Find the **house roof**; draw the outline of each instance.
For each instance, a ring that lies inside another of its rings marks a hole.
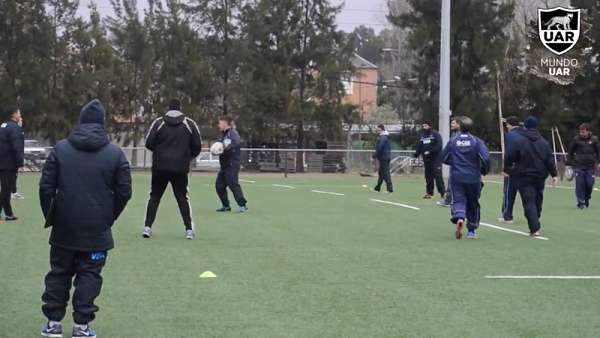
[[[362,57],[359,54],[355,53],[352,62],[354,67],[358,69],[378,69],[378,67],[374,64],[366,59]]]

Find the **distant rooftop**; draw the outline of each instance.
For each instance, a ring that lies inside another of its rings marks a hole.
[[[352,62],[354,67],[358,69],[378,69],[378,67],[374,64],[366,59],[362,57],[359,54],[355,53]]]

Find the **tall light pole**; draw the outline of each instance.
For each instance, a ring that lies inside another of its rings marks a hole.
[[[450,48],[451,38],[451,0],[442,0],[441,19],[441,42],[440,65],[439,114],[439,130],[445,144],[449,141],[450,135],[450,117],[451,113],[450,106],[450,59],[451,53]],[[447,167],[444,170],[444,176],[448,178],[449,174]]]

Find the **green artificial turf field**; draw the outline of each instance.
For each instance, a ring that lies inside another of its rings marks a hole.
[[[135,174],[133,199],[113,230],[117,248],[109,253],[98,317],[93,324],[101,338],[232,337],[289,337],[302,338],[359,337],[598,337],[600,333],[600,280],[487,280],[486,275],[525,275],[600,276],[600,198],[588,211],[575,210],[573,191],[568,189],[547,189],[542,232],[550,240],[534,240],[520,234],[482,227],[477,241],[455,241],[448,210],[435,205],[435,201],[422,201],[423,181],[420,177],[394,177],[397,193],[391,195],[374,193],[362,185],[372,186],[374,179],[345,175],[294,175],[286,180],[276,175],[243,175],[245,192],[250,202],[248,214],[217,214],[213,211],[218,205],[211,175],[193,175],[190,190],[198,238],[186,242],[177,208],[170,192],[165,196],[150,241],[140,237],[149,182],[148,174]],[[48,268],[48,232],[44,229],[38,205],[36,175],[24,175],[19,178],[20,190],[28,199],[13,203],[20,222],[0,224],[0,337],[23,338],[37,336],[44,319],[40,311],[43,278]],[[515,212],[518,222],[514,225],[498,224],[502,185],[488,182],[482,196],[482,221],[527,233],[518,198]],[[421,210],[374,202],[370,199],[406,204]],[[202,280],[198,275],[209,270],[218,276]],[[71,309],[64,323],[70,334]],[[337,195],[317,193],[311,190],[341,194]]]

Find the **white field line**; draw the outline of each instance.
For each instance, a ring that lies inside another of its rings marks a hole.
[[[386,204],[400,207],[415,210],[420,210],[420,208],[404,204],[393,202],[375,199],[370,199],[370,201],[378,203]]]
[[[330,192],[326,191],[314,190],[310,190],[315,193],[331,195],[336,196],[345,196],[344,194],[340,193]]]
[[[554,280],[600,280],[600,276],[553,276],[531,275],[521,275],[523,276],[515,275],[508,275],[504,276],[485,276],[486,279],[531,279]]]
[[[506,228],[491,224],[481,222],[480,225],[498,230],[504,231],[529,237],[531,235],[527,233],[515,230]],[[544,240],[549,240],[549,238],[540,236],[541,237],[534,237],[535,239]]]
[[[256,181],[251,180],[239,179],[240,182],[249,183],[256,183]]]
[[[272,184],[273,187],[277,187],[289,189],[296,189],[296,187],[288,185],[276,184]]]

